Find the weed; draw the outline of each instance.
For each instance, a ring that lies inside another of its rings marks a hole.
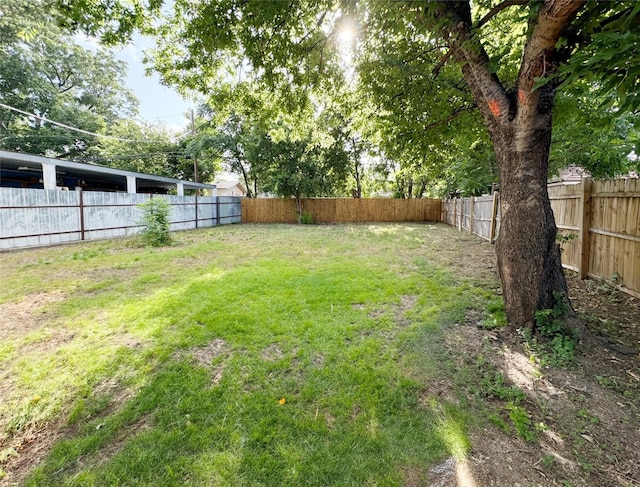
[[[507,404],[506,409],[514,427],[518,435],[526,441],[533,441],[536,439],[535,432],[532,428],[532,422],[530,414],[524,408],[517,405],[512,402]]]
[[[586,420],[590,423],[595,425],[599,423],[600,422],[599,418],[591,413],[587,410],[583,408],[581,408],[576,413],[577,417]]]
[[[556,241],[559,243],[561,252],[564,252],[565,249],[564,249],[563,245],[570,242],[576,238],[578,237],[578,235],[574,233],[566,234],[558,233],[556,236]]]
[[[300,218],[300,223],[305,224],[314,224],[314,219],[312,214],[308,211],[304,210],[301,215]]]
[[[534,316],[536,323],[536,328],[539,334],[545,341],[543,348],[546,352],[552,363],[559,365],[565,365],[573,361],[578,339],[576,331],[566,325],[566,320],[569,310],[564,297],[561,293],[555,293],[555,306],[550,309],[546,309],[537,311]]]
[[[576,451],[574,449],[574,452],[576,455],[578,462],[583,469],[588,472],[592,472],[593,470],[593,466],[589,463],[585,457],[581,455]]]
[[[500,328],[506,325],[507,323],[506,315],[504,307],[504,303],[502,299],[493,299],[487,303],[486,307],[488,314],[482,322],[482,327],[487,329],[491,329]]]
[[[587,289],[591,295],[601,295],[606,297],[610,302],[619,302],[622,296],[622,291],[618,288],[622,284],[620,275],[616,272],[614,272],[609,279],[605,279],[591,280],[587,281]]]
[[[158,197],[152,198],[138,205],[144,211],[140,223],[144,227],[141,233],[142,242],[147,246],[158,247],[168,245],[173,241],[170,232],[169,216],[171,209],[167,200],[163,198]]]
[[[489,414],[488,418],[490,421],[504,432],[509,432],[510,429],[508,425],[499,414],[495,411],[494,411]]]
[[[494,373],[489,373],[484,375],[480,381],[481,391],[484,395],[494,397],[498,399],[511,402],[517,405],[521,403],[525,398],[524,393],[517,387],[506,384],[504,376],[501,372],[496,372]]]
[[[542,465],[547,468],[553,465],[554,464],[556,459],[554,455],[550,454],[547,454],[542,460]]]

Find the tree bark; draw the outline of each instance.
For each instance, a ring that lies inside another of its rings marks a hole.
[[[555,87],[551,82],[534,90],[535,80],[556,71],[556,43],[577,12],[584,4],[586,0],[546,0],[542,5],[524,48],[518,79],[514,91],[507,92],[496,75],[491,71],[489,58],[472,27],[470,2],[443,2],[438,4],[438,15],[447,16],[452,22],[444,32],[456,60],[462,64],[462,72],[486,125],[495,150],[500,178],[501,206],[501,224],[496,249],[507,318],[511,326],[535,328],[535,311],[554,307],[558,298],[563,299],[572,313],[560,257],[560,249],[556,239],[557,230],[547,191],[548,166],[552,126],[551,113],[555,95]],[[584,327],[572,317],[571,324],[584,332]]]
[[[527,119],[519,123],[515,119],[510,127],[493,137],[500,175],[501,215],[500,233],[496,245],[499,271],[502,283],[506,314],[511,324],[516,327],[525,326],[533,330],[535,310],[554,308],[557,295],[567,300],[568,291],[560,260],[560,248],[556,240],[557,230],[547,191],[547,181],[551,131],[551,113],[537,113],[533,125]]]

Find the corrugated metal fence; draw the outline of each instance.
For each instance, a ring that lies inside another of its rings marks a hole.
[[[142,227],[138,224],[143,210],[137,206],[153,196],[146,194],[111,193],[11,188],[0,188],[0,250],[57,244],[67,242],[125,236],[139,232]],[[241,214],[240,197],[176,196],[154,195],[168,200],[171,206],[170,221],[172,231],[240,222]]]

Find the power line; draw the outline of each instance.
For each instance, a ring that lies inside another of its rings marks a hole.
[[[139,140],[122,138],[101,134],[91,132],[45,118],[13,107],[0,102],[0,107],[2,107],[24,115],[38,119],[51,124],[55,125],[74,131],[88,135],[105,138],[107,139],[125,142],[148,143],[153,144],[166,143],[162,141],[144,140]]]
[[[126,155],[109,155],[94,157],[93,156],[84,158],[83,160],[95,162],[109,160],[133,159],[140,158],[147,158],[161,156],[165,156],[169,157],[173,156],[180,157],[185,157],[189,154],[182,152],[171,151],[167,152],[160,152],[142,153]]]

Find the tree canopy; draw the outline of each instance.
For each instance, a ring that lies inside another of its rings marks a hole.
[[[199,93],[217,110],[237,95],[251,109],[262,109],[242,93],[275,89],[281,109],[289,113],[309,104],[310,92],[343,93],[347,84],[359,102],[350,106],[355,132],[383,153],[398,171],[399,180],[428,179],[429,189],[444,193],[480,194],[498,182],[493,148],[466,81],[460,75],[460,66],[450,48],[449,21],[437,2],[409,1],[323,2],[249,2],[230,0],[219,2],[178,1],[163,7],[160,0],[117,2],[107,11],[102,0],[57,1],[68,26],[83,29],[110,42],[126,40],[136,28],[155,33],[159,45],[147,57],[164,81],[185,93]],[[546,81],[564,88],[554,108],[554,131],[549,172],[553,173],[569,164],[579,164],[596,176],[612,176],[636,167],[626,156],[638,146],[637,113],[639,103],[636,70],[638,57],[637,6],[634,2],[588,2],[584,2],[570,28],[561,37],[559,68],[535,79],[536,86]],[[486,52],[489,70],[514,97],[525,41],[540,10],[540,2],[482,0],[473,3],[474,34]],[[356,41],[348,46],[350,66],[345,66],[343,33],[350,30]]]
[[[105,49],[91,50],[80,45],[68,34],[59,29],[44,8],[44,2],[22,2],[18,0],[6,0],[0,19],[0,103],[34,115],[28,116],[7,108],[0,108],[0,145],[6,149],[55,156],[75,157],[91,154],[99,142],[95,136],[73,130],[45,121],[51,120],[94,133],[103,133],[107,127],[122,118],[136,114],[137,100],[131,91],[123,85],[127,66]]]

